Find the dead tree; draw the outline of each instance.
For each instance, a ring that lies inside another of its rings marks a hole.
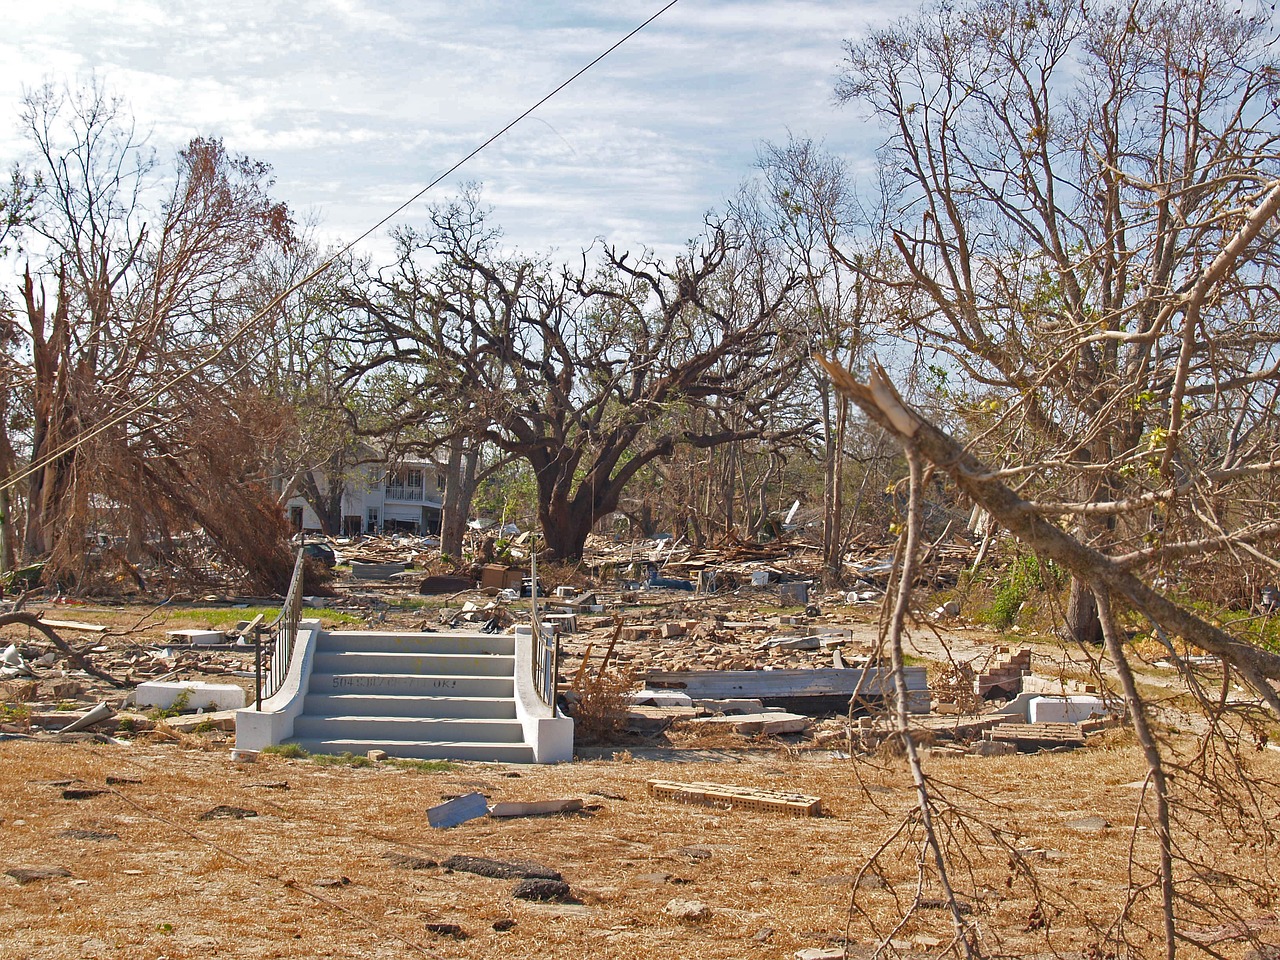
[[[1222,528],[1265,523],[1266,501],[1221,501],[1160,495],[1162,489],[1180,490],[1201,468],[1240,469],[1275,458],[1276,345],[1274,183],[1280,168],[1280,139],[1270,106],[1280,88],[1270,17],[1215,0],[1143,5],[974,0],[938,6],[852,42],[838,98],[868,108],[885,128],[882,180],[893,257],[867,258],[851,245],[846,259],[892,293],[896,329],[916,345],[919,359],[938,368],[955,423],[989,462],[1003,463],[1006,451],[1034,496],[1080,503],[1071,516],[1081,539],[1111,548],[1155,538],[1193,539]],[[1087,580],[1073,583],[1067,621],[1072,636],[1096,643],[1103,639]],[[1240,592],[1267,563],[1258,559],[1223,588]],[[1147,497],[1146,511],[1086,507]]]
[[[118,103],[95,87],[61,94],[46,87],[29,95],[22,118],[43,172],[29,228],[46,240],[47,260],[23,275],[17,332],[30,359],[26,375],[30,430],[27,447],[25,556],[49,559],[48,575],[66,585],[84,583],[90,539],[104,533],[126,541],[136,561],[146,539],[170,542],[197,520],[225,556],[244,566],[254,587],[270,592],[286,585],[291,561],[283,543],[284,527],[263,480],[261,453],[280,429],[281,415],[260,392],[247,371],[257,350],[236,328],[261,301],[253,272],[263,250],[291,242],[288,211],[268,196],[269,170],[262,164],[226,153],[220,141],[195,139],[177,157],[177,173],[161,209],[145,209],[141,199],[153,184],[155,162],[137,140]],[[12,472],[3,479],[7,489],[15,486]]]
[[[1189,843],[1175,833],[1181,822],[1193,838],[1197,817],[1221,807],[1232,811],[1247,832],[1277,842],[1269,807],[1280,798],[1277,785],[1250,777],[1238,751],[1267,741],[1267,730],[1280,707],[1280,696],[1270,681],[1280,679],[1280,655],[1205,621],[1134,573],[1161,554],[1160,550],[1110,557],[1076,538],[1050,519],[1065,514],[1068,505],[1028,503],[960,443],[928,422],[904,402],[879,365],[865,385],[836,363],[822,361],[837,388],[902,444],[912,465],[913,506],[919,497],[921,463],[946,474],[963,494],[984,509],[1039,556],[1059,564],[1091,588],[1098,601],[1108,657],[1115,672],[1148,769],[1153,802],[1149,817],[1158,841],[1158,863],[1153,871],[1159,892],[1165,956],[1172,958],[1185,935],[1180,926],[1184,911],[1205,915],[1205,900],[1191,880],[1177,878],[1175,864],[1190,864],[1201,874],[1210,867],[1188,855]],[[1145,618],[1175,656],[1172,637],[1221,658],[1226,670],[1224,686],[1236,675],[1251,688],[1258,701],[1230,708],[1223,699],[1204,692],[1190,671],[1183,674],[1210,724],[1197,753],[1185,759],[1153,723],[1152,706],[1140,690],[1113,610],[1119,604]],[[948,864],[927,818],[935,800],[918,762],[904,716],[898,724],[916,780],[927,843],[938,853],[938,873],[945,885]],[[1209,541],[1164,546],[1164,556],[1228,547],[1232,541],[1255,548],[1280,536],[1280,525],[1270,524]],[[911,588],[907,573],[917,545],[910,533],[890,631],[896,666],[900,661],[901,639]],[[1223,748],[1234,759],[1230,767],[1207,759]],[[970,933],[956,911],[957,937],[964,940]],[[1181,793],[1174,792],[1169,768],[1178,769]],[[1115,921],[1122,929],[1136,892]],[[1236,915],[1231,905],[1213,903],[1222,915]],[[1214,478],[1219,484],[1243,479],[1237,474]],[[1133,505],[1117,502],[1105,506],[1123,510]],[[919,526],[914,511],[910,531]],[[1272,712],[1259,712],[1257,702]]]

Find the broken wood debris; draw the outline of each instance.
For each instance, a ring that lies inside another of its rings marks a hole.
[[[522,802],[499,802],[489,806],[489,817],[504,818],[538,816],[567,812],[575,812],[583,809],[583,801],[577,797],[572,799],[549,800]]]
[[[821,816],[821,798],[747,787],[695,782],[685,783],[662,780],[649,780],[648,785],[650,793],[657,798],[695,804],[783,814],[796,817]]]

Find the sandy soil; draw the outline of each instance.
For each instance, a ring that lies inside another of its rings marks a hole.
[[[910,955],[941,955],[954,934],[948,914],[932,905],[940,892],[931,884],[922,890],[925,906],[895,932],[892,923],[916,893],[916,848],[901,828],[915,801],[901,760],[839,761],[777,749],[612,754],[553,768],[461,764],[444,771],[335,767],[266,755],[253,764],[233,763],[225,746],[190,737],[185,742],[136,746],[0,742],[0,873],[18,867],[63,867],[68,875],[21,883],[0,874],[0,957],[72,958],[345,957],[790,957],[798,950],[851,944],[850,955],[861,956],[882,936]],[[952,835],[971,861],[972,872],[956,879],[989,952],[1105,957],[1103,930],[1125,898],[1130,844],[1140,862],[1151,863],[1150,832],[1132,831],[1139,800],[1140,759],[1122,731],[1076,753],[930,761],[930,768],[976,825]],[[792,791],[822,798],[824,817],[803,818],[681,805],[649,796],[649,779],[700,781]],[[476,790],[492,801],[579,797],[587,803],[583,813],[506,820],[478,819],[444,831],[428,826],[425,810],[443,799]],[[512,898],[513,883],[429,865],[459,854],[534,861],[561,872],[575,902],[535,903]],[[704,919],[678,919],[671,902],[704,903]],[[253,817],[201,819],[220,804],[254,811]],[[466,941],[428,932],[427,923],[459,924]],[[1140,955],[1157,951],[1146,929],[1129,929]],[[880,848],[883,854],[854,890],[854,878]],[[64,789],[101,789],[85,799],[64,799]],[[948,832],[961,825],[953,812],[942,814]],[[1223,941],[1228,954],[1244,948]]]

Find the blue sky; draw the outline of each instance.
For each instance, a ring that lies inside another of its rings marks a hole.
[[[162,159],[195,135],[222,136],[230,149],[273,164],[279,198],[318,221],[321,240],[351,240],[571,73],[662,6],[664,0],[542,2],[329,0],[222,0],[214,4],[184,0],[57,0],[9,9],[0,39],[0,158],[6,165],[23,154],[16,121],[23,89],[48,81],[74,84],[94,74],[128,103]],[[751,172],[759,142],[801,136],[820,139],[858,168],[870,168],[878,133],[861,115],[831,102],[843,41],[908,8],[880,1],[861,3],[808,0],[682,0],[657,21],[458,173],[452,181],[480,180],[510,243],[528,251],[555,249],[569,256],[598,237],[633,248],[644,244],[669,253],[698,231],[703,213],[723,202]],[[385,234],[362,245],[377,257],[387,249]],[[429,196],[442,200],[450,194],[448,183]]]

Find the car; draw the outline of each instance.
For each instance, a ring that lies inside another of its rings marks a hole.
[[[313,542],[311,543],[306,543],[301,547],[304,555],[320,561],[328,568],[333,568],[337,561],[336,556],[332,548],[324,543]]]

